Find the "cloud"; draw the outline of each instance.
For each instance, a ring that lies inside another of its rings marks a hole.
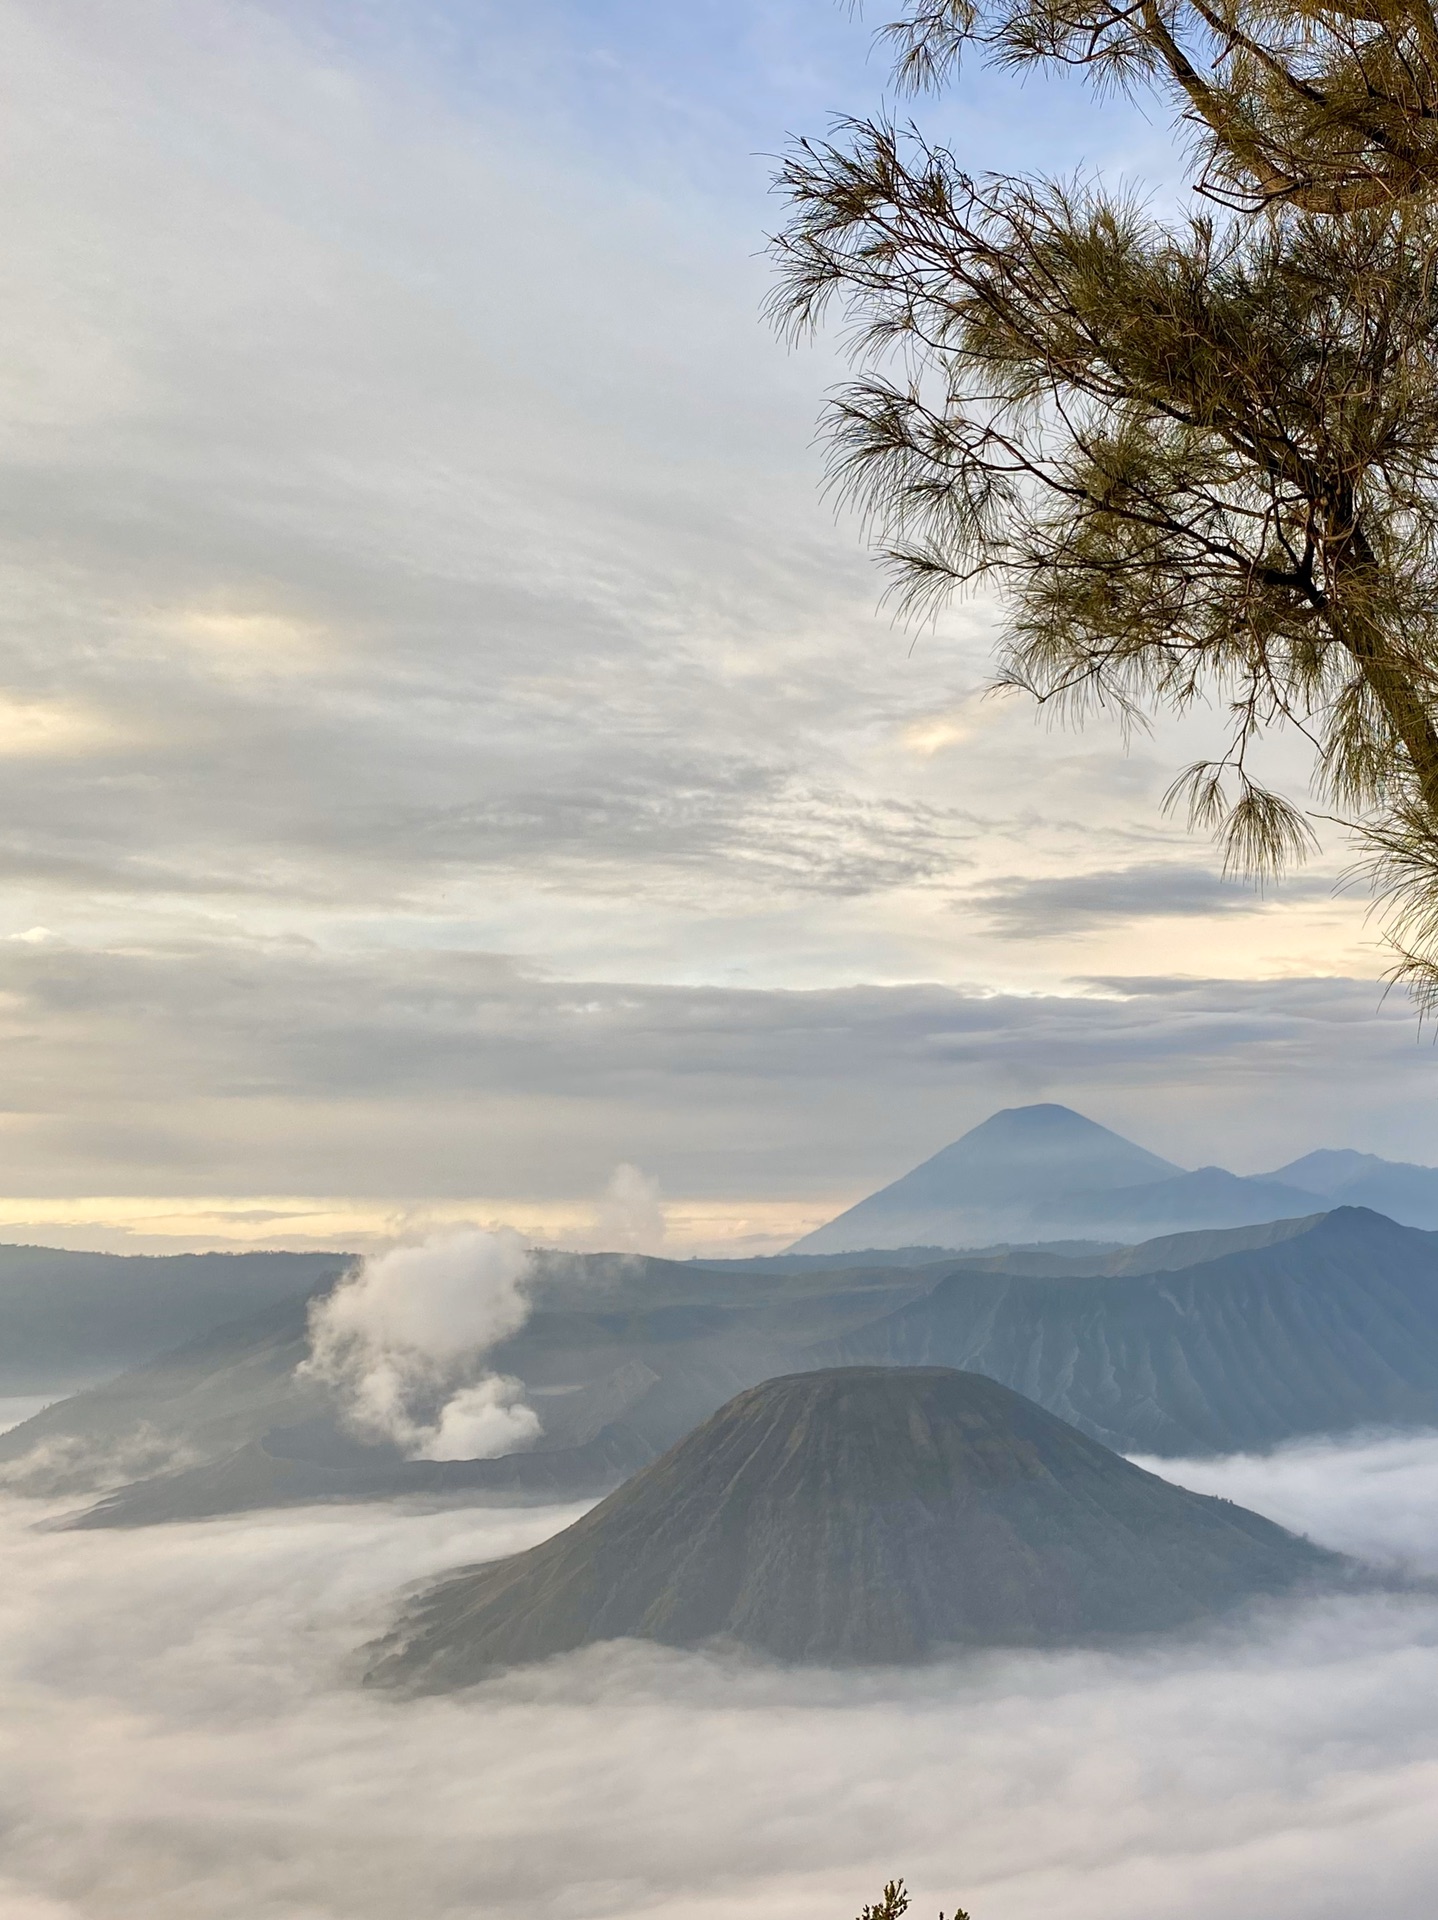
[[[1169,862],[1148,862],[1115,869],[1031,878],[1007,877],[965,898],[961,909],[977,908],[988,915],[998,931],[1010,937],[1062,937],[1112,921],[1273,911],[1278,902],[1273,892],[1263,893],[1202,866]],[[1336,884],[1328,877],[1299,875],[1284,882],[1281,901],[1332,898]]]
[[[0,730],[57,750],[0,758],[0,1014],[8,1047],[5,1182],[16,1196],[362,1196],[383,1210],[473,1198],[475,1219],[505,1218],[504,1200],[586,1202],[620,1160],[644,1167],[670,1198],[839,1205],[1016,1098],[1069,1097],[1211,1159],[1210,1120],[1251,1144],[1257,1165],[1321,1144],[1306,1128],[1363,1122],[1361,1144],[1430,1158],[1406,1016],[1365,985],[1322,988],[1332,1021],[1304,1012],[1303,977],[1374,972],[1357,902],[1321,910],[1300,887],[1261,914],[1188,914],[1182,965],[1264,983],[1155,998],[1074,991],[1072,953],[953,907],[976,892],[1033,926],[1051,913],[1016,872],[1120,873],[1190,856],[1155,811],[1172,765],[1201,756],[1165,734],[1130,758],[1115,733],[1041,744],[1021,702],[974,707],[1000,610],[975,600],[914,642],[882,619],[859,531],[819,500],[811,427],[833,360],[783,352],[758,324],[767,161],[786,128],[881,83],[852,24],[823,12],[587,9],[375,10],[115,0],[99,20],[29,0],[0,0],[0,57],[12,90],[0,237],[16,291],[0,312],[0,385],[13,415],[0,468],[5,534]],[[1169,971],[1164,925],[1084,953],[1084,971]],[[1081,133],[993,107],[966,124],[996,151]],[[1247,1061],[1268,1076],[1276,1121],[1248,1100]],[[1089,895],[1065,925],[1112,928]]]
[[[1068,1103],[1186,1165],[1223,1160],[1240,1171],[1274,1166],[1320,1145],[1365,1147],[1419,1163],[1434,1161],[1430,1058],[1401,999],[1364,980],[1096,980],[1056,994],[994,993],[915,983],[795,991],[563,977],[497,954],[376,947],[347,954],[293,939],[221,939],[108,949],[0,943],[0,1029],[8,1040],[5,1187],[16,1196],[74,1193],[122,1196],[237,1196],[367,1195],[400,1213],[440,1201],[472,1204],[472,1221],[505,1220],[507,1202],[586,1204],[623,1160],[657,1180],[669,1206],[698,1199],[808,1202],[831,1213],[915,1164],[999,1107],[1050,1098]]]
[[[0,1466],[0,1485],[23,1495],[48,1498],[63,1495],[92,1495],[128,1484],[140,1479],[197,1465],[202,1456],[142,1420],[128,1432],[102,1443],[89,1441],[77,1434],[42,1439],[23,1455]],[[25,1409],[5,1424],[17,1425],[56,1397],[16,1396],[12,1404]]]
[[[1188,1461],[1140,1460],[1150,1470],[1186,1486],[1256,1507],[1294,1531],[1320,1535],[1326,1543],[1365,1559],[1427,1576],[1438,1576],[1438,1531],[1434,1528],[1433,1491],[1438,1485],[1438,1433],[1378,1434],[1347,1443],[1336,1457],[1332,1445],[1303,1443],[1282,1447],[1269,1454]]]
[[[961,609],[917,645],[875,616],[877,583],[857,529],[822,505],[809,438],[832,358],[787,355],[755,321],[768,278],[754,247],[772,213],[763,158],[821,99],[877,93],[862,34],[840,18],[702,15],[677,35],[695,61],[685,70],[663,10],[587,13],[409,14],[386,35],[359,10],[115,3],[100,29],[60,9],[4,0],[0,34],[14,127],[0,235],[19,290],[0,318],[12,426],[0,472],[7,538],[0,731],[68,740],[65,757],[0,758],[0,911],[70,932],[102,923],[125,937],[227,914],[344,944],[364,926],[418,914],[503,951],[551,952],[576,939],[614,960],[640,946],[650,968],[813,967],[912,979],[964,934],[925,918],[999,855],[1099,862],[1131,854],[1137,818],[1150,845],[1164,764],[1124,759],[1116,735],[1042,752],[1018,704],[957,753],[912,753],[901,742],[951,736],[990,649],[996,609]],[[1004,112],[973,122],[1003,146],[1040,137]]]
[[[6,0],[0,26],[23,151],[45,154],[7,204],[4,243],[28,294],[5,309],[5,364],[27,368],[0,488],[11,534],[9,692],[0,705],[0,873],[69,890],[376,906],[417,899],[483,909],[482,875],[622,895],[637,878],[691,905],[707,881],[743,898],[782,889],[848,897],[944,872],[952,857],[950,808],[874,790],[831,735],[851,667],[868,682],[868,712],[904,712],[915,697],[864,665],[874,592],[858,545],[837,536],[774,430],[783,417],[800,449],[809,433],[814,364],[801,373],[753,323],[763,283],[747,218],[765,204],[757,169],[741,225],[719,205],[696,230],[691,193],[671,174],[672,201],[596,175],[592,141],[537,152],[512,83],[480,118],[413,60],[376,61],[299,20],[204,0],[188,13],[122,4],[98,41],[58,16]],[[12,740],[66,745],[63,765],[6,761]],[[495,29],[485,65],[522,64],[524,35]],[[506,297],[497,299],[489,262],[506,257]],[[206,167],[178,158],[199,138]]]
[[[1200,1920],[1218,1910],[1237,1920],[1427,1920],[1438,1856],[1431,1804],[1438,1773],[1438,1609],[1428,1596],[1348,1598],[1270,1613],[1202,1640],[1107,1653],[986,1656],[905,1674],[805,1672],[615,1645],[502,1677],[469,1696],[409,1703],[354,1687],[353,1650],[382,1625],[406,1584],[528,1545],[574,1516],[574,1509],[439,1512],[336,1508],[123,1534],[37,1534],[29,1510],[0,1510],[7,1578],[0,1592],[0,1678],[8,1705],[0,1765],[0,1897],[8,1913],[71,1920],[407,1920],[410,1915],[622,1915],[654,1920],[846,1920],[893,1872],[907,1875],[920,1914],[961,1901],[981,1920]],[[1373,1471],[1336,1447],[1319,1473],[1343,1508]],[[1432,1475],[1411,1485],[1414,1516],[1436,1493]]]
[[[531,1308],[524,1284],[530,1258],[522,1240],[514,1232],[474,1230],[439,1237],[362,1260],[352,1273],[310,1307],[310,1355],[300,1368],[337,1389],[346,1421],[362,1438],[390,1441],[410,1459],[492,1458],[524,1448],[540,1437],[540,1419],[523,1399],[523,1382],[482,1368],[485,1354],[523,1325]]]

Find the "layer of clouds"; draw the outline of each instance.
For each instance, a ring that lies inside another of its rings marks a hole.
[[[1034,878],[1018,877],[997,882],[971,897],[970,903],[986,912],[1002,933],[1021,936],[1068,937],[1078,930],[1112,922],[1273,911],[1280,903],[1271,889],[1266,893],[1228,878],[1212,868],[1169,861],[1140,863],[1123,868]],[[1303,875],[1286,880],[1281,896],[1283,903],[1305,898],[1331,899],[1335,883],[1327,877]]]
[[[1346,1444],[1337,1457],[1329,1444],[1294,1444],[1264,1455],[1188,1461],[1140,1460],[1151,1470],[1200,1492],[1215,1494],[1261,1510],[1290,1529],[1322,1538],[1325,1543],[1373,1562],[1427,1576],[1438,1576],[1438,1533],[1433,1496],[1438,1487],[1438,1434],[1422,1432],[1404,1435],[1378,1434]]]
[[[143,1420],[122,1435],[95,1440],[76,1435],[43,1437],[18,1458],[0,1464],[0,1486],[19,1494],[39,1498],[58,1496],[92,1496],[150,1477],[181,1470],[199,1464],[203,1455]],[[49,1402],[34,1396],[28,1403],[34,1412]],[[25,1405],[18,1397],[12,1404]]]
[[[1431,1806],[1438,1777],[1438,1610],[1426,1596],[1351,1598],[1271,1613],[1197,1643],[1147,1646],[1128,1655],[992,1656],[913,1673],[807,1674],[632,1646],[605,1647],[503,1678],[459,1699],[403,1702],[352,1687],[354,1649],[384,1624],[398,1586],[527,1545],[572,1518],[574,1510],[430,1513],[338,1509],[125,1534],[37,1534],[7,1511],[0,1644],[7,1712],[0,1752],[0,1898],[23,1920],[326,1920],[521,1920],[643,1915],[658,1920],[846,1920],[894,1872],[907,1875],[921,1913],[962,1900],[980,1920],[1198,1920],[1218,1910],[1237,1920],[1427,1920],[1438,1853]],[[1372,1449],[1335,1449],[1312,1477],[1339,1518],[1373,1477]],[[1388,1512],[1388,1543],[1404,1551],[1434,1510],[1433,1458]]]
[[[759,181],[742,146],[748,213],[594,176],[592,152],[537,151],[520,107],[439,98],[419,67],[373,68],[339,36],[318,42],[294,22],[210,0],[192,8],[121,6],[100,23],[11,1],[0,11],[11,137],[6,251],[24,295],[6,307],[6,363],[28,371],[1,489],[9,548],[5,681],[40,750],[0,759],[0,879],[17,891],[119,894],[136,903],[362,910],[436,904],[480,913],[495,879],[614,897],[641,886],[681,909],[717,886],[729,898],[884,891],[948,873],[959,837],[952,805],[874,789],[856,766],[850,700],[898,721],[934,695],[867,661],[873,593],[858,545],[829,528],[806,451],[815,387],[757,326]],[[524,36],[496,29],[489,58],[502,67]]]
[[[642,1169],[669,1201],[691,1196],[805,1199],[831,1212],[908,1168],[1002,1105],[1061,1099],[1185,1165],[1226,1162],[1241,1171],[1273,1166],[1320,1145],[1366,1147],[1425,1164],[1438,1159],[1431,1100],[1433,1058],[1401,1000],[1362,980],[1100,981],[1063,994],[997,994],[926,985],[787,991],[563,979],[494,955],[385,949],[339,954],[305,942],[216,941],[99,952],[56,944],[0,943],[0,1037],[7,1046],[5,1187],[13,1194],[376,1194],[406,1206],[442,1197],[486,1199],[475,1219],[505,1218],[500,1202],[598,1195],[621,1160]]]
[[[475,1230],[438,1237],[367,1258],[309,1309],[310,1355],[301,1369],[336,1389],[345,1421],[364,1439],[390,1441],[408,1458],[437,1460],[491,1458],[522,1449],[540,1438],[541,1420],[524,1399],[524,1382],[484,1367],[486,1353],[523,1326],[531,1307],[525,1284],[530,1256],[517,1233]]]

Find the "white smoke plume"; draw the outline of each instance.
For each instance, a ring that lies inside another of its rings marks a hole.
[[[332,1384],[341,1396],[347,1425],[363,1437],[395,1442],[408,1458],[441,1460],[497,1457],[532,1445],[541,1433],[541,1420],[525,1400],[522,1380],[484,1368],[485,1354],[522,1327],[531,1307],[525,1288],[530,1256],[520,1236],[508,1230],[469,1230],[369,1258],[310,1310],[310,1355],[302,1370]]]
[[[629,1252],[655,1252],[666,1239],[667,1225],[657,1181],[632,1164],[622,1162],[614,1170],[596,1207],[594,1225],[595,1245],[605,1250]]]

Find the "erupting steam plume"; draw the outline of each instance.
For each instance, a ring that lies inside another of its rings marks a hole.
[[[347,1424],[363,1437],[393,1441],[411,1459],[494,1458],[532,1444],[542,1431],[538,1416],[524,1400],[523,1381],[482,1367],[483,1356],[522,1326],[531,1308],[524,1286],[530,1254],[514,1232],[472,1230],[368,1259],[310,1310],[311,1353],[302,1370],[333,1384],[342,1396]]]

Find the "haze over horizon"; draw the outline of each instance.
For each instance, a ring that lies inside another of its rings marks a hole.
[[[837,363],[828,347],[790,354],[760,324],[771,156],[831,110],[874,107],[884,79],[864,29],[828,0],[662,8],[647,0],[379,10],[348,0],[169,0],[66,9],[2,0],[6,257],[5,674],[0,688],[0,983],[9,1048],[0,1237],[76,1247],[373,1246],[444,1223],[505,1221],[548,1240],[739,1252],[783,1245],[1007,1104],[1059,1099],[1185,1166],[1210,1158],[1247,1173],[1326,1145],[1438,1162],[1431,1054],[1401,996],[1382,997],[1377,948],[1337,840],[1286,886],[1262,896],[1222,880],[1212,848],[1163,819],[1159,800],[1186,739],[1044,734],[1026,707],[982,699],[992,615],[972,602],[917,636],[891,625],[854,523],[822,503],[812,422]],[[1093,169],[1168,191],[1176,163],[1163,125],[1121,105],[1096,114],[1076,89],[975,77],[938,125],[981,164]]]

